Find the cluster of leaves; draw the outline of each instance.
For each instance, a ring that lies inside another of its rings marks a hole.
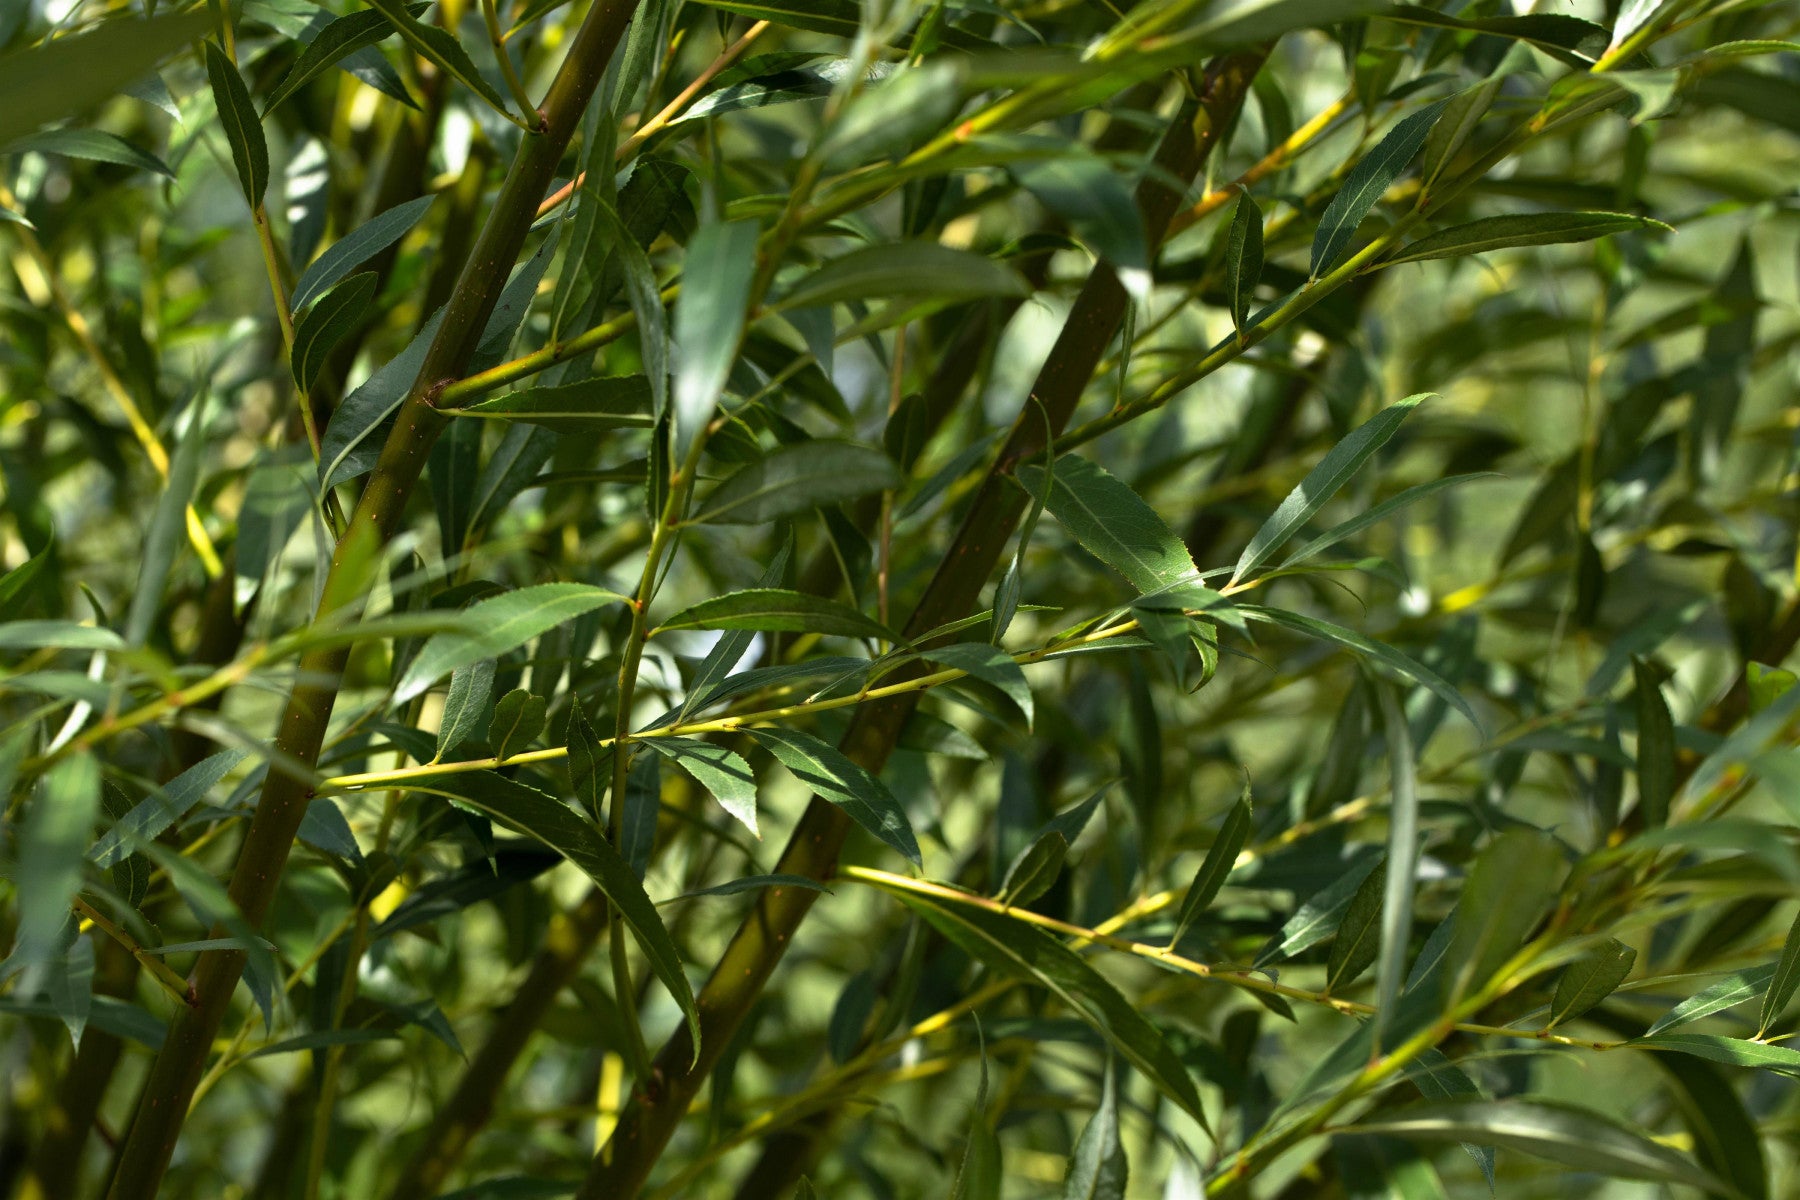
[[[31,3],[0,9],[0,932],[0,1190],[24,1196],[926,1196],[1681,1194],[1764,1197],[1791,1191],[1800,887],[1796,557],[1793,212],[1800,118],[1793,11],[1754,0],[1634,0],[1523,14],[1496,0],[1432,7],[1332,0],[1088,4],[961,0],[497,0]]]

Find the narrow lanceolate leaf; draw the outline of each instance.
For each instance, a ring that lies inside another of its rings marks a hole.
[[[369,305],[375,294],[378,277],[374,272],[363,272],[351,276],[328,292],[306,312],[295,327],[291,361],[292,374],[301,394],[307,393],[323,368],[330,352],[344,336],[369,315]]]
[[[851,252],[831,261],[799,281],[781,297],[781,308],[799,308],[848,301],[868,301],[877,299],[927,297],[948,302],[970,300],[988,296],[1023,296],[1030,291],[1025,281],[1010,268],[984,256],[928,241],[877,244]]]
[[[1387,266],[1403,263],[1464,256],[1512,248],[1581,242],[1628,230],[1652,228],[1672,233],[1672,227],[1653,219],[1629,214],[1605,212],[1562,212],[1513,215],[1482,219],[1445,229],[1410,243],[1381,264]]]
[[[859,825],[918,865],[922,859],[910,821],[899,801],[878,778],[833,747],[809,735],[786,729],[761,728],[748,731],[803,783],[822,798],[840,807]]]
[[[1008,869],[998,895],[1004,903],[1017,906],[1028,905],[1048,891],[1061,871],[1069,846],[1068,839],[1060,832],[1052,830],[1042,834],[1015,859]]]
[[[1175,946],[1186,931],[1209,906],[1229,876],[1248,837],[1252,822],[1252,807],[1247,780],[1244,790],[1230,811],[1185,895],[1169,945]]]
[[[163,589],[178,554],[188,542],[187,513],[198,483],[206,445],[205,437],[207,394],[204,390],[193,401],[187,414],[187,428],[172,460],[169,475],[137,551],[138,571],[125,621],[125,639],[133,648],[145,645],[155,623],[164,594]]]
[[[218,112],[246,200],[253,210],[260,208],[267,187],[269,172],[268,154],[259,116],[237,68],[217,45],[209,41],[205,45],[206,66]]]
[[[1066,223],[1073,234],[1087,244],[1101,258],[1113,266],[1127,290],[1140,297],[1147,295],[1149,264],[1141,216],[1127,181],[1100,156],[1088,153],[1061,153],[1055,157],[1011,166],[1008,172],[1050,212]]]
[[[1011,655],[991,644],[966,642],[936,648],[925,653],[928,658],[945,666],[960,670],[997,688],[1018,707],[1029,727],[1033,722],[1035,714],[1033,695],[1023,670]]]
[[[1141,497],[1115,477],[1089,460],[1076,455],[1063,455],[1055,460],[1053,484],[1046,489],[1046,470],[1035,463],[1020,466],[1016,475],[1020,482],[1076,539],[1080,545],[1123,575],[1141,593],[1153,592],[1198,574],[1185,544]]]
[[[594,433],[617,428],[651,426],[651,385],[644,375],[594,377],[566,385],[527,388],[491,398],[465,408],[444,410],[453,416],[523,421],[565,433]]]
[[[673,737],[644,738],[640,744],[671,760],[688,772],[713,796],[728,813],[739,821],[754,835],[760,837],[757,821],[757,789],[755,777],[748,764],[742,757],[722,747],[696,739]]]
[[[1675,784],[1677,750],[1672,715],[1662,694],[1659,676],[1642,660],[1634,657],[1632,661],[1638,725],[1637,767],[1640,804],[1645,825],[1652,829],[1666,825]]]
[[[630,599],[610,590],[576,583],[550,583],[520,589],[483,600],[465,610],[461,629],[432,636],[415,658],[397,688],[395,702],[401,704],[424,691],[443,675],[482,659],[498,657],[566,621],[611,602],[630,603]]]
[[[88,32],[52,39],[38,46],[8,55],[0,79],[0,144],[8,143],[50,122],[74,116],[112,97],[180,48],[201,37],[213,19],[205,11],[170,13],[143,21],[130,16],[103,22]]]
[[[1735,973],[1705,988],[1678,1004],[1650,1025],[1645,1036],[1654,1036],[1666,1030],[1678,1027],[1731,1008],[1763,993],[1773,978],[1776,968],[1771,964]]]
[[[1515,954],[1555,899],[1565,868],[1557,842],[1548,835],[1531,828],[1515,827],[1499,835],[1481,852],[1467,878],[1455,916],[1454,930],[1444,964],[1445,993],[1450,1004],[1485,985]]]
[[[342,59],[360,49],[380,42],[395,32],[394,24],[384,15],[372,9],[363,9],[333,20],[321,30],[299,55],[291,69],[267,100],[264,110],[264,116],[301,87]],[[416,16],[425,11],[426,5],[411,5],[411,13]]]
[[[437,198],[435,194],[429,194],[386,210],[337,241],[304,271],[296,284],[291,303],[294,311],[299,312],[334,284],[343,279],[356,267],[397,241],[416,225]]]
[[[1733,1066],[1762,1069],[1789,1076],[1800,1076],[1800,1051],[1788,1046],[1707,1034],[1667,1033],[1636,1040],[1634,1046],[1675,1051]]]
[[[1321,218],[1312,246],[1311,273],[1315,279],[1333,268],[1341,260],[1362,220],[1411,163],[1447,103],[1440,100],[1401,120],[1370,152],[1353,167]]]
[[[1388,875],[1387,863],[1383,861],[1362,883],[1354,894],[1335,933],[1327,965],[1326,990],[1333,992],[1353,981],[1375,961],[1381,947],[1383,896]]]
[[[496,664],[490,657],[458,668],[453,671],[439,725],[436,757],[441,760],[463,742],[476,735],[491,700]]]
[[[976,903],[965,903],[936,893],[926,894],[882,883],[969,955],[999,972],[1043,986],[1092,1027],[1159,1089],[1205,1128],[1208,1124],[1192,1080],[1160,1033],[1114,985],[1062,943],[1036,927]]]
[[[1063,1185],[1062,1200],[1125,1200],[1128,1171],[1128,1160],[1121,1141],[1114,1072],[1109,1062],[1102,1070],[1101,1102],[1077,1141]]]
[[[674,389],[675,461],[684,460],[688,447],[712,416],[735,359],[744,326],[750,285],[754,272],[758,227],[753,223],[740,221],[708,224],[700,228],[690,240],[684,262],[682,291],[674,307],[672,334],[679,353]]]
[[[880,450],[847,441],[817,440],[781,447],[742,468],[718,485],[689,519],[696,524],[760,524],[898,486],[902,478],[892,461]]]
[[[401,0],[368,0],[371,7],[380,11],[416,51],[436,64],[483,99],[501,114],[508,114],[506,103],[498,91],[482,76],[454,35],[447,30],[419,21]],[[535,125],[535,113],[523,115]]]
[[[1636,950],[1613,938],[1568,965],[1559,977],[1553,997],[1547,1029],[1579,1016],[1593,1008],[1611,994],[1629,974],[1636,959]]]
[[[1247,190],[1242,192],[1234,209],[1228,231],[1226,251],[1226,286],[1234,327],[1242,334],[1253,302],[1255,289],[1260,278],[1263,265],[1263,228],[1260,208]]]
[[[34,152],[118,164],[151,171],[173,179],[174,173],[162,159],[110,133],[85,129],[56,129],[41,132],[0,147],[0,155]]]
[[[1501,1101],[1469,1100],[1427,1104],[1394,1110],[1337,1131],[1339,1135],[1377,1135],[1408,1141],[1450,1141],[1482,1143],[1515,1150],[1603,1176],[1640,1179],[1693,1186],[1714,1194],[1727,1191],[1719,1180],[1682,1155],[1622,1125],[1586,1110],[1513,1097]]]
[[[697,1060],[701,1036],[699,1013],[677,949],[633,869],[587,821],[568,806],[525,785],[490,772],[476,772],[433,779],[431,790],[447,793],[460,802],[478,810],[494,822],[539,841],[560,854],[584,872],[599,887],[639,941],[652,968],[687,1018]]]
[[[100,808],[101,782],[99,763],[84,751],[61,760],[42,777],[28,803],[18,837],[16,873],[17,945],[24,961],[43,961],[55,952],[57,934],[70,919],[70,906],[81,886],[84,858]]]
[[[1759,1038],[1778,1020],[1800,986],[1800,917],[1797,917],[1786,938],[1781,956],[1776,966],[1765,995],[1759,1019]]]
[[[547,702],[545,697],[534,695],[522,688],[510,691],[497,702],[487,739],[497,758],[506,759],[524,751],[542,731],[546,723]]]
[[[156,839],[208,796],[247,755],[246,751],[233,749],[212,755],[184,771],[127,812],[88,852],[88,857],[102,868],[110,867],[126,858],[135,844]]]
[[[23,620],[0,624],[0,650],[59,649],[124,650],[127,642],[111,629],[65,620]]]
[[[577,804],[597,822],[604,821],[604,801],[609,786],[608,774],[611,763],[611,753],[602,742],[579,699],[573,701],[568,732],[568,752],[567,767],[572,793]]]
[[[1393,514],[1434,493],[1482,478],[1502,478],[1497,472],[1477,472],[1433,480],[1407,489],[1332,528],[1290,553],[1281,564],[1284,569],[1307,560],[1367,528],[1374,526]]]
[[[1246,615],[1286,626],[1298,632],[1343,646],[1373,662],[1387,667],[1425,686],[1461,713],[1478,731],[1481,727],[1472,708],[1455,688],[1429,668],[1386,644],[1376,642],[1348,629],[1320,619],[1289,611],[1242,605],[1238,609]]]
[[[1392,438],[1406,418],[1430,393],[1410,396],[1387,407],[1345,437],[1297,485],[1259,529],[1240,556],[1230,581],[1233,585],[1263,564],[1302,527]]]
[[[1377,1028],[1393,1010],[1403,980],[1412,927],[1412,909],[1419,855],[1418,798],[1415,755],[1408,721],[1399,691],[1390,683],[1377,684],[1390,767],[1390,795],[1388,849],[1381,906]]]
[[[831,635],[892,640],[897,636],[881,623],[842,603],[803,593],[773,588],[752,588],[722,595],[684,609],[659,624],[658,629],[718,629],[772,632],[811,632]]]

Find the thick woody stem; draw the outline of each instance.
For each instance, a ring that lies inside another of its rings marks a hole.
[[[467,264],[415,383],[335,553],[320,603],[320,616],[360,603],[373,579],[381,551],[396,528],[431,447],[446,420],[428,402],[441,383],[465,371],[508,274],[523,245],[541,198],[635,8],[635,0],[599,0],[586,16],[543,107],[543,131],[525,139]],[[146,1200],[157,1193],[208,1055],[245,964],[243,951],[223,950],[203,953],[192,978],[197,1004],[179,1014],[153,1064],[109,1193],[113,1200]],[[263,924],[313,789],[308,778],[270,770],[230,882],[230,897],[253,928]],[[276,739],[277,758],[314,765],[321,749],[348,651],[339,645],[305,654]]]
[[[697,1000],[701,1018],[701,1051],[697,1059],[685,1028],[676,1032],[660,1053],[650,1079],[627,1107],[611,1140],[595,1158],[578,1196],[583,1200],[623,1200],[638,1195],[668,1141],[782,957],[818,893],[806,888],[767,888],[735,934]],[[970,612],[1023,512],[1024,496],[1006,477],[1016,463],[1028,460],[1065,427],[1123,317],[1128,297],[1111,269],[1101,264],[1090,275],[1032,391],[1037,404],[1018,421],[978,494],[953,544],[906,626],[911,637]],[[1266,49],[1227,55],[1209,66],[1198,99],[1183,104],[1158,148],[1154,168],[1137,189],[1145,229],[1159,242],[1182,198],[1164,179],[1191,180],[1235,115],[1267,53]],[[838,808],[815,797],[797,826],[775,871],[823,880],[831,877],[851,822]],[[860,707],[840,747],[868,770],[881,770],[918,700],[914,692]]]

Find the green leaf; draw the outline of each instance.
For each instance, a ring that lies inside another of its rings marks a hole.
[[[1632,661],[1638,729],[1637,765],[1640,804],[1645,825],[1652,829],[1666,825],[1675,785],[1677,747],[1671,713],[1661,692],[1659,676],[1641,659],[1634,657]]]
[[[571,384],[527,388],[497,396],[463,408],[443,410],[454,416],[522,421],[568,434],[591,434],[618,428],[651,426],[652,389],[646,376],[639,375],[622,376],[596,376]]]
[[[259,116],[236,66],[214,42],[204,42],[207,71],[218,114],[224,129],[241,186],[251,210],[260,210],[268,182],[269,168],[267,148]]]
[[[0,578],[0,624],[13,621],[20,612],[25,611],[33,595],[33,587],[44,570],[52,561],[55,544],[52,538],[44,547]]]
[[[1383,682],[1375,684],[1381,711],[1391,775],[1387,856],[1383,870],[1385,880],[1381,905],[1377,1030],[1385,1026],[1385,1014],[1391,1013],[1400,993],[1412,931],[1413,901],[1420,850],[1418,824],[1419,803],[1414,746],[1401,695],[1393,685]]]
[[[1381,948],[1383,900],[1388,871],[1385,859],[1366,877],[1353,895],[1335,932],[1327,966],[1326,991],[1336,993],[1344,985],[1353,981],[1375,961]]]
[[[1130,187],[1104,160],[1092,154],[1061,152],[1056,157],[1013,165],[1007,169],[1014,179],[1106,262],[1112,265],[1129,291],[1140,297],[1146,295],[1149,282],[1149,259],[1141,215]]]
[[[301,394],[307,394],[326,363],[329,353],[352,329],[368,318],[370,303],[374,298],[379,280],[375,272],[363,272],[351,276],[325,294],[308,310],[295,327],[291,361],[292,375]]]
[[[1022,669],[1012,656],[996,646],[985,643],[964,642],[939,647],[925,652],[925,657],[944,666],[959,670],[998,689],[1017,706],[1029,727],[1033,724],[1035,716],[1034,698],[1029,683]]]
[[[497,702],[487,740],[498,758],[504,760],[524,751],[546,726],[547,700],[522,688],[510,691]]]
[[[1421,162],[1421,173],[1427,188],[1438,178],[1454,156],[1468,141],[1508,76],[1502,72],[1497,72],[1491,77],[1449,98],[1440,120],[1433,127],[1426,141]]]
[[[435,760],[441,760],[463,742],[474,736],[487,712],[492,695],[496,664],[492,658],[477,661],[455,669],[452,674],[439,724]]]
[[[602,743],[578,698],[572,698],[568,740],[567,766],[572,794],[577,802],[597,823],[605,820],[604,801],[610,784],[609,773],[614,751]]]
[[[84,860],[100,810],[101,780],[99,762],[85,751],[64,757],[41,777],[26,809],[18,834],[16,875],[17,953],[24,962],[47,962],[56,952],[58,934],[71,919],[71,905],[81,887]]]
[[[1277,935],[1257,956],[1255,965],[1260,966],[1277,959],[1300,953],[1329,938],[1340,922],[1355,892],[1380,863],[1380,856],[1372,851],[1350,859],[1337,876],[1307,899],[1282,926]]]
[[[1237,562],[1229,583],[1235,584],[1266,561],[1301,528],[1393,437],[1402,423],[1430,393],[1421,393],[1401,400],[1385,408],[1337,443],[1288,495],[1254,535]]]
[[[15,141],[0,149],[0,154],[35,152],[118,164],[148,170],[173,179],[175,174],[160,158],[104,131],[85,129],[55,129],[40,132]]]
[[[870,772],[833,747],[809,735],[786,729],[758,728],[747,730],[803,783],[822,798],[840,807],[860,826],[917,865],[922,860],[913,830],[904,808],[883,783]]]
[[[436,194],[428,194],[388,209],[341,238],[316,259],[302,274],[296,284],[291,300],[292,311],[301,311],[328,289],[348,276],[352,270],[399,240],[419,222],[437,199]]]
[[[674,307],[672,333],[680,352],[674,377],[675,461],[683,460],[694,438],[711,419],[737,354],[744,327],[750,288],[755,269],[758,228],[753,222],[736,221],[704,224],[689,241],[683,267],[683,287]]]
[[[1063,1185],[1062,1200],[1125,1200],[1129,1169],[1127,1156],[1122,1145],[1114,1074],[1110,1062],[1101,1069],[1102,1091],[1099,1105],[1077,1141]]]
[[[1467,877],[1455,915],[1454,931],[1444,961],[1445,992],[1449,1006],[1483,985],[1511,959],[1554,902],[1566,869],[1558,845],[1550,836],[1530,827],[1514,827],[1498,835],[1481,851]]]
[[[88,853],[88,857],[102,868],[110,867],[126,858],[134,844],[153,840],[172,827],[212,792],[248,755],[245,750],[231,749],[209,756],[164,784],[113,824]]]
[[[1016,906],[1029,905],[1049,890],[1060,873],[1069,847],[1068,839],[1059,831],[1052,830],[1039,835],[1009,866],[997,896],[1004,903]]]
[[[1313,241],[1310,274],[1315,279],[1337,266],[1361,222],[1412,161],[1448,102],[1438,100],[1403,119],[1365,156],[1354,165],[1323,215]]]
[[[889,298],[929,298],[951,302],[994,296],[1024,296],[1031,288],[1014,270],[985,256],[931,242],[884,242],[849,252],[825,264],[793,285],[781,298],[779,308],[788,309]]]
[[[1608,1176],[1683,1184],[1714,1193],[1726,1191],[1720,1181],[1684,1157],[1633,1130],[1589,1111],[1511,1096],[1503,1101],[1471,1100],[1431,1103],[1391,1110],[1335,1131],[1337,1135],[1378,1135],[1409,1141],[1443,1141],[1474,1142],[1515,1150],[1581,1170]]]
[[[124,650],[127,642],[112,630],[67,620],[23,620],[0,624],[0,650],[52,649],[86,649],[108,651]]]
[[[1082,958],[1042,930],[977,903],[967,903],[934,893],[926,895],[890,885],[887,889],[919,913],[953,943],[995,971],[1044,987],[1075,1013],[1204,1128],[1209,1127],[1191,1078],[1162,1036],[1117,989]]]
[[[601,588],[575,583],[549,583],[515,590],[477,602],[465,610],[461,629],[432,636],[408,668],[396,690],[395,703],[403,703],[426,690],[441,676],[480,660],[497,657],[567,621],[611,602],[632,603],[626,596]]]
[[[1776,969],[1775,963],[1734,973],[1704,989],[1678,1004],[1650,1025],[1645,1037],[1653,1037],[1665,1030],[1675,1028],[1731,1008],[1762,993],[1773,977]]]
[[[1262,213],[1248,190],[1242,190],[1234,208],[1227,235],[1225,268],[1225,285],[1234,326],[1242,336],[1254,299],[1254,292],[1262,274],[1264,253]]]
[[[962,102],[966,69],[964,63],[940,56],[912,66],[889,71],[876,86],[862,88],[845,106],[839,118],[825,131],[816,152],[829,170],[845,170],[879,159],[895,158],[906,153],[924,138],[942,129],[954,116]]]
[[[1584,1014],[1609,996],[1629,974],[1637,957],[1637,951],[1615,938],[1610,939],[1565,967],[1558,979],[1552,1001],[1547,1029]]]
[[[1733,1066],[1765,1069],[1789,1076],[1800,1076],[1800,1051],[1787,1046],[1706,1034],[1665,1034],[1636,1039],[1631,1045],[1644,1048],[1675,1051]]]
[[[1610,212],[1560,212],[1524,214],[1486,218],[1448,228],[1414,241],[1383,261],[1382,266],[1478,254],[1512,248],[1581,242],[1628,230],[1653,228],[1672,233],[1672,227],[1650,218]]]
[[[1422,499],[1437,492],[1479,479],[1502,477],[1495,472],[1477,472],[1438,479],[1406,489],[1360,514],[1345,521],[1306,543],[1286,557],[1280,565],[1284,570],[1308,559]]]
[[[767,874],[735,878],[723,883],[689,892],[658,902],[659,906],[695,898],[733,895],[766,888],[796,888],[829,894],[831,890],[818,880],[803,876],[784,874]]]
[[[243,1056],[248,1059],[340,1046],[364,1044],[387,1040],[396,1040],[399,1035],[391,1030],[364,1028],[341,1028],[315,1031],[283,1039],[257,1047]]]
[[[1761,713],[1800,682],[1800,676],[1789,670],[1752,661],[1745,664],[1745,680],[1750,700],[1750,711],[1752,715]]]
[[[1800,986],[1800,917],[1796,917],[1785,939],[1782,953],[1765,994],[1758,1023],[1758,1037],[1762,1036],[1780,1017]]]
[[[692,629],[723,629],[807,633],[892,640],[897,636],[877,621],[840,602],[784,589],[754,588],[725,594],[683,609],[658,625],[659,630]]]
[[[1055,460],[1052,486],[1046,489],[1044,467],[1028,463],[1017,468],[1017,478],[1029,494],[1038,499],[1075,538],[1080,545],[1123,575],[1141,593],[1151,593],[1199,574],[1184,543],[1146,502],[1119,480],[1093,462],[1076,455],[1062,455]]]
[[[643,738],[640,744],[678,764],[706,788],[727,812],[739,821],[755,836],[760,837],[757,821],[757,787],[755,777],[748,764],[742,757],[722,747],[696,739],[676,737]]]
[[[1187,930],[1210,905],[1221,889],[1234,868],[1252,827],[1252,809],[1249,782],[1246,778],[1242,793],[1227,815],[1184,897],[1169,945],[1175,946]]]
[[[510,116],[506,103],[500,94],[481,74],[453,34],[437,26],[424,23],[414,17],[408,6],[399,0],[368,0],[370,7],[380,11],[417,52],[437,65],[478,95],[499,113]],[[532,126],[536,126],[537,114],[523,114]]]
[[[195,11],[140,20],[130,16],[106,21],[87,32],[54,39],[0,58],[0,144],[7,144],[45,124],[78,115],[108,99],[181,48],[200,38],[212,23],[208,12]]]
[[[901,475],[885,452],[853,442],[819,439],[780,447],[729,476],[708,495],[689,519],[694,524],[762,524],[900,485]]]
[[[676,947],[631,866],[575,810],[534,789],[487,771],[437,777],[429,790],[445,793],[480,811],[496,823],[544,843],[583,871],[609,899],[615,912],[631,927],[651,966],[687,1018],[697,1062],[701,1040],[700,1016]]]
[[[169,474],[138,549],[139,567],[125,621],[125,641],[134,648],[145,646],[161,605],[165,585],[175,560],[187,542],[187,510],[198,485],[200,468],[206,445],[206,413],[208,394],[204,389],[197,394],[186,412],[187,426],[171,462]]]
[[[1585,67],[1606,50],[1611,36],[1607,29],[1590,21],[1560,13],[1529,13],[1521,15],[1468,19],[1451,16],[1417,5],[1398,5],[1388,13],[1389,19],[1407,23],[1480,33],[1531,42],[1569,65]]]
[[[1322,640],[1335,643],[1353,651],[1373,662],[1387,667],[1425,686],[1458,711],[1480,732],[1481,726],[1472,709],[1457,690],[1433,671],[1392,647],[1371,640],[1353,631],[1316,618],[1288,611],[1239,604],[1238,610],[1247,616],[1269,621]]]
[[[372,9],[365,9],[332,20],[309,42],[266,102],[263,112],[265,116],[284,100],[340,60],[360,49],[376,44],[395,33],[395,26],[385,15]],[[429,5],[416,4],[409,6],[414,17],[422,14]]]

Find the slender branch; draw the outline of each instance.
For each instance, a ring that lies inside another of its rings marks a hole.
[[[775,968],[817,895],[809,889],[765,889],[735,934],[698,998],[703,1034],[699,1055],[685,1032],[678,1032],[659,1054],[656,1074],[626,1108],[609,1144],[596,1157],[578,1195],[586,1200],[623,1200],[638,1195],[673,1131]],[[1036,418],[1018,423],[949,552],[908,625],[912,637],[968,613],[1024,507],[1018,493],[998,474],[1033,449],[1041,450],[1044,422]],[[1238,109],[1267,50],[1222,57],[1208,70],[1200,101],[1182,106],[1155,156],[1156,168],[1140,186],[1138,196],[1146,228],[1158,243],[1181,197],[1163,182],[1164,173],[1189,181]],[[1123,317],[1127,296],[1109,268],[1097,267],[1074,306],[1034,390],[1057,431],[1068,418]],[[851,822],[836,807],[815,797],[797,826],[776,870],[822,880],[831,876]],[[880,770],[916,703],[916,693],[860,707],[840,746],[865,768]]]
[[[506,36],[500,28],[496,0],[481,0],[480,6],[493,52],[498,61],[506,83],[514,100],[519,106],[521,113],[529,114],[536,111],[536,106],[523,84],[511,59]]]
[[[321,615],[361,602],[444,420],[429,404],[433,388],[465,369],[530,228],[537,201],[559,161],[635,8],[635,0],[599,0],[588,12],[543,106],[543,134],[525,139],[427,353],[420,372],[334,554],[320,601]],[[113,1200],[146,1200],[155,1195],[175,1146],[192,1095],[245,963],[242,950],[204,952],[192,981],[198,1006],[180,1012],[154,1061],[109,1193]],[[252,818],[229,888],[230,897],[253,928],[263,924],[312,791],[306,779],[271,769]],[[280,755],[308,767],[317,761],[349,648],[324,646],[306,653],[274,744]]]

